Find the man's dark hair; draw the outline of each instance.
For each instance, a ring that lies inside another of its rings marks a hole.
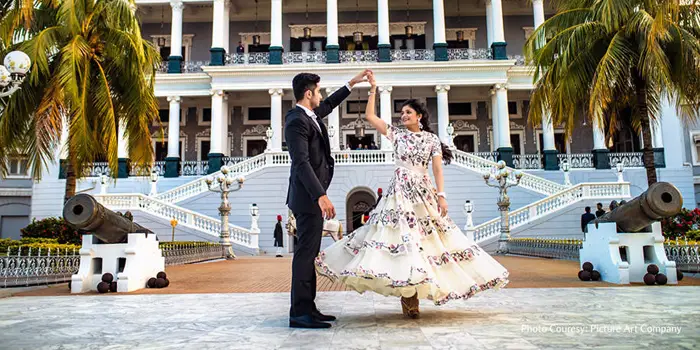
[[[293,78],[292,85],[295,99],[298,101],[302,100],[306,91],[308,90],[313,92],[320,81],[320,77],[318,75],[311,73],[299,73]]]
[[[587,206],[586,208],[585,206],[585,212],[589,213],[591,211],[591,207]]]
[[[597,206],[602,208],[603,204],[601,203],[597,203]]]

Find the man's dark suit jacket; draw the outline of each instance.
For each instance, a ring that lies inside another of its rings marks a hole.
[[[586,233],[587,231],[587,224],[596,219],[596,217],[594,214],[590,213],[583,213],[581,217],[581,226],[582,232]]]
[[[290,178],[286,204],[295,213],[313,213],[320,212],[317,199],[325,195],[333,176],[334,159],[331,154],[327,130],[321,119],[326,116],[351,94],[347,87],[342,87],[323,101],[313,110],[316,115],[321,131],[317,127],[311,117],[307,115],[302,108],[296,107],[290,110],[285,116],[285,138],[291,159]]]

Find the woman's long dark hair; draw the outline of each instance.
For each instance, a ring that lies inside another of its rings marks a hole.
[[[402,104],[402,108],[407,106],[413,109],[417,114],[422,116],[419,120],[422,127],[422,130],[428,132],[436,134],[430,127],[430,115],[426,107],[416,99],[409,99]],[[450,164],[454,156],[448,146],[441,142],[442,157],[444,164]]]

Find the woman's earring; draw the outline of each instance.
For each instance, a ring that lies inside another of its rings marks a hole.
[[[422,123],[419,123],[419,129],[422,130],[423,128],[423,127]]]

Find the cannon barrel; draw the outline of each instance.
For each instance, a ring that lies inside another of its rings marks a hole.
[[[88,231],[105,243],[126,243],[129,233],[151,233],[153,232],[116,213],[106,208],[102,205],[93,197],[87,194],[77,194],[68,200],[64,206],[63,211],[63,218],[70,224],[78,229]]]
[[[640,232],[654,222],[678,214],[681,210],[683,203],[683,199],[681,193],[675,186],[670,183],[664,182],[658,182],[651,185],[644,193],[624,204],[619,205],[617,208],[597,219],[594,223],[611,222],[616,222],[618,232]]]

